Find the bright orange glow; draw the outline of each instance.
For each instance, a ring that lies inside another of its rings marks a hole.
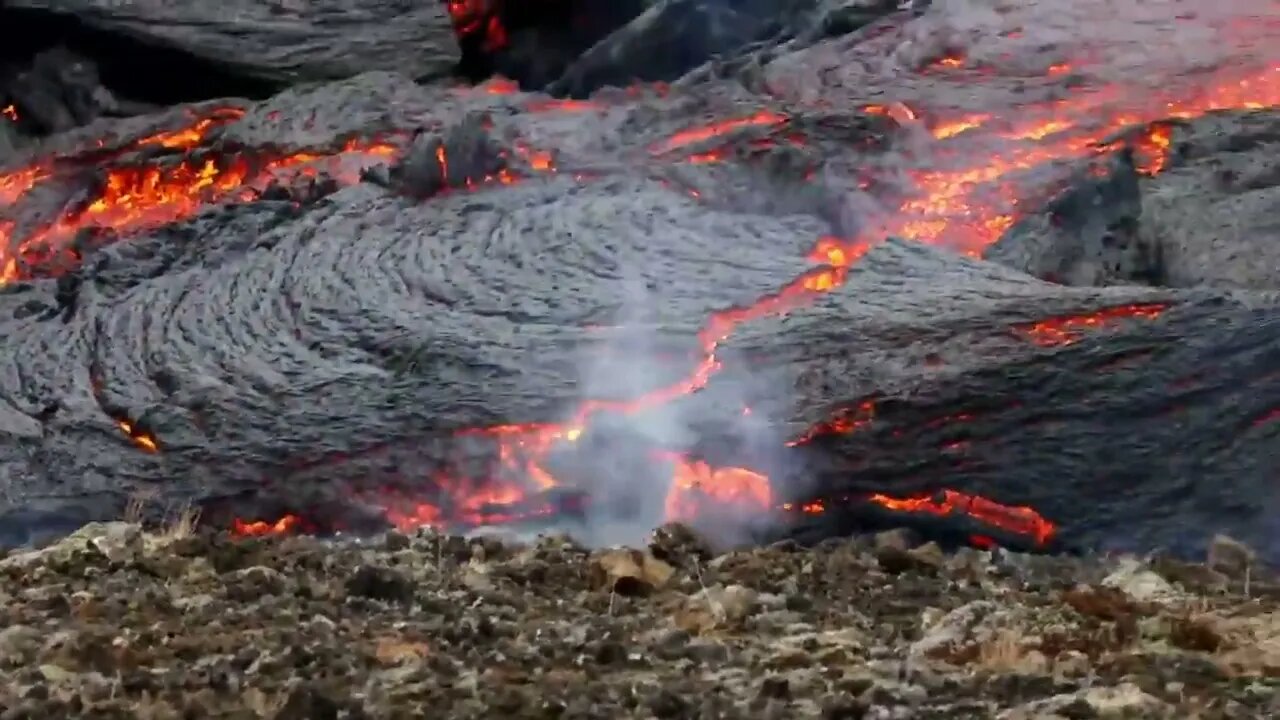
[[[107,229],[123,234],[160,226],[190,217],[205,205],[239,195],[253,197],[256,186],[278,177],[319,174],[316,164],[328,163],[327,171],[350,182],[357,178],[352,172],[344,179],[339,162],[348,157],[392,157],[398,150],[390,144],[352,140],[336,153],[299,153],[267,160],[249,156],[186,158],[169,167],[157,165],[125,165],[109,169],[99,195],[90,202],[19,238],[12,237],[13,225],[0,225],[0,286],[27,277],[28,268],[39,268],[42,273],[57,274],[78,265],[80,258],[70,246],[77,234],[85,228]],[[232,114],[205,119],[187,129],[146,137],[137,144],[153,144],[180,148],[179,143],[198,142],[211,126],[237,115]],[[50,173],[39,169],[21,177],[9,176],[0,179],[5,195],[23,193]]]
[[[1204,84],[1193,96],[1142,98],[1146,103],[1138,106],[1118,88],[1089,91],[1042,106],[1030,106],[1023,115],[1036,119],[1009,125],[996,124],[984,115],[935,120],[932,133],[939,141],[953,139],[995,149],[981,154],[981,160],[953,168],[920,170],[913,173],[914,189],[895,215],[874,230],[872,239],[894,236],[943,245],[975,257],[1001,236],[1017,218],[1017,203],[1027,189],[1019,182],[1021,175],[1056,163],[1114,152],[1122,146],[1109,140],[1126,129],[1150,125],[1132,142],[1139,169],[1148,176],[1164,170],[1173,130],[1163,119],[1191,119],[1213,111],[1268,108],[1280,105],[1280,65]],[[914,113],[904,107],[871,106],[867,112],[893,116],[901,122],[914,120]]]
[[[664,504],[666,521],[693,521],[710,513],[734,512],[755,515],[769,511],[774,503],[768,476],[743,468],[731,467],[713,468],[705,462],[673,456],[669,458],[673,465],[673,478]]]
[[[1211,110],[1271,106],[1280,101],[1280,79],[1275,68],[1223,84],[1206,86],[1195,97],[1154,101],[1142,112],[1104,114],[1113,94],[1102,92],[1065,99],[1050,107],[1034,109],[1027,116],[1045,118],[1011,125],[994,123],[988,115],[970,115],[933,121],[930,132],[937,142],[997,140],[998,152],[978,154],[982,160],[972,165],[916,171],[912,176],[915,187],[893,217],[860,238],[822,237],[810,250],[807,257],[820,266],[752,305],[713,313],[698,336],[703,354],[683,380],[629,401],[587,400],[562,424],[509,425],[467,430],[462,434],[491,436],[498,444],[500,464],[496,477],[524,477],[543,490],[559,483],[541,463],[550,449],[580,438],[596,413],[632,414],[664,404],[677,397],[700,390],[721,367],[715,349],[740,323],[791,311],[844,284],[850,266],[887,235],[946,245],[976,256],[1011,227],[1019,217],[1017,201],[1026,191],[1017,182],[1021,174],[1055,163],[1115,152],[1122,147],[1104,140],[1118,135],[1120,130],[1169,117],[1191,117]],[[1042,542],[1052,533],[1052,524],[1025,508],[1010,509],[991,501],[946,490],[940,502],[933,499],[898,500],[880,495],[872,500],[908,512],[959,513]],[[1152,305],[1113,309],[1078,317],[1051,319],[1013,329],[1033,342],[1047,346],[1074,342],[1090,329],[1127,318],[1156,318],[1164,307]],[[786,117],[766,110],[754,115],[681,131],[650,148],[655,155],[663,155],[750,127],[767,127],[785,124]],[[746,485],[757,473],[744,468],[711,468],[690,459],[676,464],[674,515],[688,511],[679,488],[703,487],[721,480],[730,486]],[[1160,172],[1172,135],[1170,126],[1156,123],[1137,136],[1132,145],[1143,173]],[[875,421],[875,404],[869,401],[814,427],[788,445],[802,445],[820,434],[857,432]],[[867,112],[884,115],[905,126],[919,122],[918,114],[902,103],[866,107]],[[711,150],[684,157],[684,163],[721,162],[724,150]],[[445,522],[453,513],[432,512],[430,522]],[[822,512],[820,502],[800,508],[806,512]],[[1069,65],[1051,67],[1050,74],[1068,73]]]
[[[981,497],[948,490],[931,496],[902,499],[880,494],[871,495],[871,500],[889,509],[904,512],[929,514],[939,516],[964,515],[1010,533],[1032,539],[1039,545],[1047,544],[1056,533],[1056,526],[1029,507],[1006,506]]]
[[[288,514],[273,522],[261,521],[244,521],[240,519],[234,519],[231,534],[238,537],[258,537],[289,534],[299,530],[303,523],[301,518],[296,515]]]
[[[19,117],[16,106],[11,104],[0,109],[0,115],[8,119],[8,120],[16,122]]]
[[[1115,324],[1124,320],[1137,319],[1155,320],[1169,308],[1166,304],[1135,304],[1109,308],[1084,314],[1062,316],[1016,326],[1013,329],[1015,333],[1040,346],[1049,347],[1070,345],[1080,340],[1086,331]]]
[[[158,446],[154,437],[140,430],[132,423],[126,420],[117,420],[115,424],[140,448],[147,452],[152,453],[158,452]]]
[[[816,266],[751,304],[712,312],[696,336],[688,369],[679,380],[631,399],[587,399],[571,410],[563,423],[512,424],[460,430],[457,436],[489,438],[497,448],[495,464],[479,477],[431,477],[437,498],[406,498],[386,511],[397,527],[459,523],[477,524],[555,512],[534,494],[561,486],[546,462],[552,451],[583,438],[598,415],[636,415],[703,389],[721,368],[719,345],[743,323],[787,314],[844,285],[853,266],[876,244],[891,236],[938,245],[977,257],[1022,217],[1027,190],[1043,188],[1043,178],[1028,175],[1131,148],[1140,171],[1151,176],[1165,169],[1173,146],[1174,120],[1192,118],[1215,110],[1267,108],[1280,104],[1280,65],[1207,80],[1191,95],[1134,97],[1121,87],[1080,89],[1050,103],[1023,108],[1011,119],[980,113],[935,113],[894,101],[865,107],[865,112],[891,118],[913,138],[937,150],[928,164],[908,172],[901,203],[858,237],[818,237],[806,256]],[[31,277],[33,268],[50,275],[80,262],[71,242],[85,227],[127,233],[183,220],[208,203],[251,197],[272,177],[338,172],[340,158],[385,158],[397,154],[394,145],[354,140],[340,149],[268,157],[251,151],[232,156],[191,153],[164,163],[138,165],[105,163],[105,180],[97,196],[44,226],[18,231],[12,222],[0,221],[0,285]],[[670,518],[694,519],[708,507],[740,507],[762,511],[777,503],[767,475],[742,467],[713,467],[703,461],[672,455],[673,477],[665,508]],[[868,499],[898,512],[959,515],[1044,543],[1053,535],[1054,525],[1028,508],[1014,508],[946,489],[934,497],[901,499],[877,494]],[[787,114],[766,110],[680,131],[647,148],[655,158],[694,164],[725,161],[729,152],[700,145],[736,133],[764,128],[772,136],[790,125]],[[1044,348],[1075,343],[1089,330],[1130,319],[1155,319],[1167,308],[1149,303],[1043,320],[1014,327],[1012,332]],[[229,107],[192,120],[190,126],[155,134],[132,143],[181,151],[200,147],[213,129],[242,116],[244,111]],[[482,0],[449,0],[449,11],[460,33],[479,33],[490,49],[507,43],[506,33]],[[859,432],[876,424],[877,404],[869,399],[810,428],[787,445],[800,447],[822,434]],[[54,163],[38,163],[0,176],[0,205],[10,205],[60,170]],[[256,535],[293,531],[303,521],[293,514],[274,522],[236,522],[237,534]],[[538,99],[524,106],[531,112],[583,112],[598,107],[594,102]],[[517,146],[516,150],[535,171],[556,172],[554,154]],[[159,443],[127,421],[115,423],[141,450],[158,453]],[[929,69],[975,75],[965,57],[954,55],[938,59]],[[516,83],[498,77],[478,89],[492,96],[519,93]],[[505,170],[465,185],[514,183],[517,175]],[[816,515],[826,509],[821,502],[789,508]],[[1073,72],[1068,62],[1046,68],[1049,77]],[[436,152],[441,171],[448,177],[448,158],[443,147]]]
[[[750,116],[722,121],[704,126],[690,128],[676,133],[664,141],[653,146],[650,151],[656,155],[664,154],[735,132],[748,127],[765,127],[783,124],[789,119],[785,116],[769,110],[761,110]]]

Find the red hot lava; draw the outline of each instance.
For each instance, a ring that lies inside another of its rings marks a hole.
[[[81,261],[71,242],[86,227],[127,233],[160,226],[190,217],[204,206],[231,198],[251,199],[264,183],[291,174],[318,175],[318,165],[345,157],[389,158],[398,151],[390,144],[352,140],[334,153],[301,152],[277,157],[257,157],[248,153],[225,157],[185,157],[171,165],[121,165],[109,169],[96,197],[87,203],[69,210],[52,222],[16,237],[12,223],[0,223],[0,286],[29,277],[31,268],[48,275],[74,267]],[[244,113],[237,109],[222,109],[197,119],[185,127],[148,136],[122,149],[120,153],[143,146],[159,146],[180,151],[197,147],[212,128],[238,118]],[[38,165],[0,176],[0,204],[12,204],[33,187],[56,174],[52,166]],[[341,168],[334,161],[323,169],[333,172]]]
[[[493,517],[494,506],[527,507],[531,491],[552,489],[562,484],[545,466],[546,456],[560,444],[576,442],[599,413],[632,415],[702,389],[721,368],[716,349],[741,323],[790,312],[843,285],[850,267],[885,236],[897,236],[978,255],[1018,219],[1018,200],[1026,195],[1026,174],[1058,163],[1116,152],[1122,145],[1111,140],[1128,127],[1142,130],[1134,146],[1143,172],[1154,175],[1164,168],[1172,128],[1156,121],[1193,117],[1213,110],[1267,108],[1280,104],[1280,64],[1203,83],[1192,95],[1163,97],[1128,92],[1122,87],[1091,88],[1041,107],[1028,107],[1010,122],[982,114],[931,112],[929,118],[898,102],[866,109],[928,132],[940,150],[937,166],[912,171],[908,196],[891,216],[858,238],[819,238],[807,256],[817,267],[751,305],[713,313],[698,336],[700,355],[683,380],[628,401],[587,400],[562,423],[518,424],[460,430],[459,435],[489,437],[498,447],[498,461],[490,477],[461,481],[438,477],[436,485],[449,495],[448,506],[416,500],[408,510],[388,508],[388,517],[400,527]],[[0,284],[24,277],[24,266],[63,254],[77,227],[94,226],[123,230],[150,227],[188,217],[203,203],[234,196],[276,170],[308,167],[328,156],[305,153],[274,159],[199,160],[190,156],[169,169],[124,167],[111,171],[100,198],[17,240],[11,226],[0,225]],[[774,511],[777,494],[765,475],[747,468],[714,468],[699,460],[675,456],[667,512],[673,518],[696,518],[708,502]],[[958,514],[1042,544],[1052,538],[1054,526],[1030,508],[1012,508],[945,489],[940,496],[902,499],[877,494],[862,499],[897,511],[937,515]],[[1164,307],[1134,306],[1082,318],[1054,318],[1011,329],[1045,347],[1076,341],[1084,330],[1125,318],[1155,319]],[[766,109],[754,114],[680,132],[650,148],[654,156],[667,157],[694,146],[751,127],[779,128],[790,118]],[[0,203],[11,203],[56,171],[52,166],[38,166],[0,176]],[[874,422],[873,404],[814,428],[788,445],[798,445],[823,432],[856,432]],[[217,121],[206,117],[183,129],[143,140],[174,149],[192,148]],[[236,522],[236,534],[269,534],[297,530],[301,520],[291,516],[270,522]],[[486,3],[478,0],[456,0],[448,5],[455,22],[465,21]],[[157,442],[124,422],[121,427],[141,449],[156,452]],[[390,145],[352,143],[340,152],[390,155]],[[957,56],[932,65],[930,72],[968,71]],[[545,103],[538,111],[577,111],[584,105]],[[511,85],[493,81],[485,88],[494,95],[515,92]],[[502,28],[477,27],[493,42],[503,42]],[[807,513],[823,513],[825,506],[815,502],[798,508]],[[1048,69],[1049,76],[1066,72],[1065,65]]]
[[[1037,108],[1028,116],[1049,115],[1035,122],[994,125],[990,116],[969,114],[934,119],[930,130],[936,142],[965,144],[988,132],[1006,149],[996,153],[977,152],[974,164],[913,172],[914,189],[892,217],[860,238],[821,238],[807,256],[820,266],[752,305],[712,314],[699,335],[702,356],[682,381],[627,401],[585,401],[565,423],[514,425],[464,430],[463,435],[488,435],[498,444],[500,461],[493,478],[530,478],[538,490],[560,485],[543,461],[558,444],[576,442],[597,413],[632,414],[702,389],[720,368],[715,349],[741,323],[794,310],[846,282],[848,269],[883,237],[894,236],[955,248],[977,256],[1015,223],[1017,202],[1026,189],[1018,182],[1025,173],[1056,163],[1116,152],[1123,145],[1108,140],[1129,127],[1146,127],[1133,146],[1144,174],[1162,171],[1171,134],[1168,124],[1151,124],[1166,118],[1189,118],[1215,110],[1273,107],[1280,103],[1280,65],[1204,86],[1190,97],[1130,97],[1119,87],[1062,99],[1049,108]],[[729,499],[764,512],[772,509],[774,493],[763,475],[746,468],[716,468],[686,457],[675,462],[666,511],[671,519],[696,517],[699,503],[709,498]],[[958,514],[1043,545],[1053,537],[1055,526],[1030,508],[1008,507],[987,499],[943,489],[941,497],[895,498],[880,493],[863,499],[897,511],[937,515]],[[1086,316],[1050,319],[1012,329],[1044,347],[1075,342],[1086,330],[1126,318],[1155,319],[1165,307],[1149,305],[1117,308]],[[753,115],[682,131],[650,148],[654,155],[665,156],[745,128],[785,125],[788,117],[766,110]],[[823,432],[854,432],[874,421],[874,405],[868,405],[847,417],[839,417],[788,444],[798,445]],[[868,108],[908,125],[920,122],[916,112],[899,103]],[[446,521],[436,507],[425,505],[413,515]],[[824,512],[825,506],[815,502],[800,508],[807,513]],[[703,163],[717,160],[716,154],[694,154]],[[1048,69],[1050,76],[1069,71],[1066,64]],[[974,543],[990,544],[986,536],[975,536]],[[492,483],[500,488],[513,486],[510,480]]]

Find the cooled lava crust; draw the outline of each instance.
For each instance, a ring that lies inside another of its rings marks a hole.
[[[0,196],[0,531],[7,544],[122,514],[130,503],[168,509],[192,505],[239,533],[534,522],[565,524],[598,541],[681,518],[728,542],[818,538],[873,526],[916,524],[936,538],[1046,550],[1076,547],[1199,548],[1210,533],[1228,531],[1276,558],[1280,358],[1276,231],[1280,82],[1277,23],[1247,2],[1186,17],[1143,5],[1117,11],[1127,31],[1080,32],[1099,17],[1097,1],[1055,10],[1034,2],[976,18],[954,8],[858,15],[816,1],[803,12],[766,3],[669,3],[626,22],[573,61],[599,69],[576,77],[644,77],[628,50],[664,26],[671,43],[695,34],[734,50],[732,61],[692,62],[676,83],[605,87],[583,100],[525,91],[503,77],[473,87],[390,70],[366,48],[347,60],[379,69],[289,88],[265,100],[214,98],[32,138],[20,103],[5,104]],[[248,12],[230,26],[130,27],[134,42],[178,45],[201,57],[264,28]],[[281,84],[345,74],[311,44],[284,70],[281,52],[239,55],[228,72]],[[114,4],[85,0],[84,22],[110,28]],[[530,82],[565,96],[567,71]],[[1184,51],[1174,59],[1145,51],[1172,36]],[[424,37],[458,25],[438,8]],[[660,24],[677,12],[726,22]],[[771,27],[725,19],[770,17]]]

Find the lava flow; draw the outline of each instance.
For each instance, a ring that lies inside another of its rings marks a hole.
[[[819,237],[806,256],[816,267],[752,304],[712,313],[697,336],[697,359],[683,379],[629,400],[585,400],[560,423],[515,424],[459,430],[458,435],[491,439],[497,450],[497,464],[487,478],[432,477],[441,498],[384,498],[387,518],[399,527],[504,521],[548,512],[546,503],[532,498],[564,485],[548,467],[547,457],[558,447],[577,442],[600,414],[632,416],[704,389],[721,368],[718,348],[741,324],[794,311],[846,283],[850,268],[877,243],[893,235],[978,256],[1018,221],[1022,198],[1059,180],[1081,160],[1132,148],[1142,173],[1153,176],[1166,168],[1174,130],[1168,122],[1219,110],[1267,108],[1280,104],[1280,64],[1206,80],[1187,95],[1138,92],[1119,86],[1082,88],[1047,104],[1022,107],[1013,116],[910,107],[899,102],[863,107],[866,112],[884,115],[932,144],[915,156],[922,165],[908,168],[896,207],[857,237]],[[84,227],[121,232],[160,225],[191,216],[204,204],[241,196],[282,171],[305,172],[317,163],[345,154],[387,157],[396,151],[390,144],[353,142],[334,152],[268,157],[248,151],[228,157],[187,154],[161,165],[111,167],[95,198],[45,225],[15,237],[16,228],[0,223],[0,284],[29,277],[32,266],[50,273],[80,260],[72,242]],[[787,508],[765,474],[745,467],[714,467],[702,460],[668,453],[654,459],[673,468],[664,510],[670,519],[698,519],[712,507],[763,513]],[[908,499],[873,493],[857,500],[902,513],[964,516],[980,524],[1042,545],[1053,538],[1054,525],[1029,508],[1016,508],[942,488],[940,494]],[[1071,344],[1092,328],[1128,319],[1156,319],[1165,307],[1146,305],[1116,308],[1086,316],[1052,318],[1011,328],[1011,332],[1043,347]],[[755,128],[782,129],[792,118],[764,108],[756,113],[678,132],[648,148],[655,158],[687,161],[679,155],[705,143]],[[452,0],[448,8],[462,35],[481,35],[489,45],[506,43],[505,31],[483,12],[484,2]],[[787,445],[803,445],[818,434],[859,432],[877,422],[873,402],[806,431]],[[0,177],[0,202],[10,203],[59,172],[51,163]],[[177,151],[195,149],[221,118],[202,118],[185,128],[139,141]],[[296,530],[303,523],[293,515],[272,522],[236,522],[237,534],[271,534]],[[967,60],[957,54],[930,64],[928,74],[962,70]],[[120,426],[141,448],[155,453],[158,444],[127,423]],[[536,106],[539,112],[568,112],[591,107],[587,104],[548,102]],[[799,506],[807,514],[825,513],[828,506],[816,501]],[[696,162],[717,162],[726,155],[694,152]],[[504,94],[513,88],[493,82],[487,92]],[[1065,63],[1045,71],[1051,77],[1069,71]],[[530,160],[535,167],[550,167],[549,156]],[[448,176],[448,158],[440,154],[441,170]]]
[[[325,170],[333,174],[341,170],[338,161],[345,158],[387,158],[398,152],[392,144],[352,140],[333,153],[300,152],[276,157],[249,152],[226,156],[184,156],[168,164],[124,164],[110,168],[92,200],[69,210],[51,222],[17,237],[12,223],[0,223],[0,286],[31,277],[33,270],[50,277],[76,267],[82,258],[73,241],[81,231],[90,228],[122,234],[165,225],[192,216],[205,205],[236,197],[251,200],[264,184],[290,174],[317,175],[316,163],[327,162]],[[145,137],[116,153],[152,145],[182,152],[197,147],[212,128],[242,116],[242,111],[230,109],[213,112],[185,127]],[[11,204],[37,184],[56,175],[52,166],[37,165],[0,177],[0,203]],[[353,181],[356,175],[338,178]]]
[[[720,368],[716,347],[741,323],[794,310],[843,285],[850,267],[878,241],[890,235],[944,246],[977,256],[1017,221],[1016,205],[1028,188],[1023,175],[1058,163],[1114,153],[1126,146],[1133,148],[1141,171],[1150,176],[1164,169],[1172,127],[1159,121],[1191,117],[1217,110],[1271,107],[1280,104],[1280,65],[1252,73],[1218,80],[1188,97],[1132,97],[1114,86],[1061,100],[1051,106],[1029,108],[1026,117],[1042,119],[994,125],[990,116],[940,117],[931,124],[935,142],[947,148],[975,146],[977,151],[939,153],[939,157],[982,158],[979,163],[914,171],[906,197],[892,216],[859,238],[822,237],[807,256],[820,266],[752,305],[712,314],[698,337],[703,356],[683,380],[628,401],[587,400],[564,423],[497,426],[464,430],[461,434],[490,436],[498,445],[500,467],[485,485],[519,500],[526,497],[522,477],[543,491],[561,484],[543,463],[553,448],[580,438],[596,413],[634,414],[702,389]],[[754,507],[758,513],[773,509],[775,492],[764,475],[744,467],[712,467],[699,460],[676,457],[666,508],[669,519],[695,518],[708,501]],[[1029,508],[1011,508],[987,499],[943,489],[941,497],[897,498],[878,493],[861,499],[895,511],[938,515],[957,514],[1039,545],[1052,539],[1056,526]],[[1145,305],[1115,308],[1088,315],[1052,318],[1011,329],[1041,347],[1075,343],[1085,330],[1127,319],[1155,319],[1165,306]],[[782,125],[789,119],[769,110],[752,115],[683,131],[650,148],[655,155],[664,155],[749,127]],[[856,432],[874,422],[874,406],[855,416],[838,418],[789,444],[801,444],[820,432]],[[905,125],[920,122],[917,112],[897,103],[872,109]],[[398,518],[415,517],[432,524],[453,519],[437,507],[422,503]],[[802,506],[807,513],[822,513],[826,506],[817,502]],[[1138,134],[1123,143],[1113,139],[1136,127]],[[1054,65],[1049,74],[1061,74],[1066,65]]]

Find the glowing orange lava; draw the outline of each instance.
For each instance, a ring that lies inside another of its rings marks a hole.
[[[1121,146],[1104,141],[1123,128],[1171,116],[1182,117],[1214,110],[1277,103],[1280,92],[1274,71],[1239,80],[1226,87],[1206,87],[1198,97],[1153,104],[1146,114],[1116,115],[1083,127],[1070,120],[1101,104],[1097,97],[1062,101],[1060,111],[1044,120],[1017,125],[992,125],[990,116],[972,115],[934,122],[930,132],[938,142],[969,140],[972,133],[990,130],[1003,142],[1004,151],[986,156],[981,164],[914,173],[916,189],[889,222],[860,238],[822,237],[807,254],[819,267],[750,306],[713,313],[697,338],[703,354],[683,380],[628,401],[587,400],[564,423],[513,425],[465,430],[460,434],[488,436],[498,444],[502,495],[523,502],[523,492],[511,493],[510,478],[527,478],[542,491],[560,484],[542,463],[552,448],[578,440],[597,413],[634,414],[701,389],[720,368],[715,349],[740,323],[791,311],[844,284],[849,268],[874,245],[889,234],[926,242],[940,242],[974,255],[999,238],[1017,220],[1016,203],[1022,189],[1009,182],[1017,174],[1055,162],[1114,152]],[[763,507],[773,497],[765,477],[747,468],[712,467],[699,460],[677,459],[666,509],[672,520],[696,515],[698,502],[711,498],[732,498]],[[894,510],[941,515],[957,513],[1044,544],[1053,535],[1054,525],[1028,508],[1010,508],[989,500],[948,490],[940,496],[902,500],[879,494],[867,499]],[[1015,328],[1016,332],[1043,346],[1075,342],[1085,330],[1125,318],[1155,318],[1165,307],[1150,305],[1116,308],[1085,316],[1052,319]],[[649,149],[658,156],[751,127],[771,127],[786,123],[786,116],[762,110],[749,116],[682,131]],[[1167,125],[1152,125],[1132,143],[1143,171],[1151,175],[1162,169],[1171,131]],[[788,445],[800,445],[825,432],[854,432],[874,422],[875,404],[871,401],[814,428]],[[392,518],[398,525],[446,522],[459,516],[424,502],[415,511]],[[916,113],[899,102],[867,109],[907,124],[920,122]],[[721,159],[720,150],[685,157],[686,162],[711,162]],[[801,508],[807,512],[823,512],[819,502]],[[450,502],[466,505],[466,492]]]
[[[1030,173],[1131,147],[1140,171],[1151,176],[1165,169],[1174,131],[1168,120],[1191,118],[1216,110],[1268,108],[1280,104],[1280,65],[1202,84],[1191,96],[1133,96],[1121,87],[1091,88],[1001,120],[986,114],[921,113],[897,101],[864,108],[916,131],[940,149],[935,162],[910,172],[902,203],[859,237],[818,239],[806,256],[816,267],[752,304],[712,313],[697,336],[697,355],[683,379],[630,400],[585,400],[561,423],[515,424],[462,430],[457,435],[486,437],[497,445],[497,465],[486,478],[433,477],[440,498],[414,498],[386,510],[389,521],[401,528],[457,522],[479,523],[552,511],[530,499],[530,490],[549,490],[562,485],[545,464],[553,449],[579,441],[599,413],[631,416],[703,389],[722,366],[716,351],[741,323],[788,313],[845,284],[851,267],[877,243],[891,236],[944,246],[977,256],[1019,220]],[[188,157],[166,167],[112,167],[100,195],[86,205],[14,242],[12,225],[0,225],[0,284],[21,277],[32,262],[55,262],[81,227],[121,230],[151,227],[190,216],[200,205],[244,191],[277,170],[305,167],[330,155],[306,153],[267,161],[248,157],[229,160]],[[766,509],[776,502],[767,476],[743,467],[713,467],[700,460],[675,455],[665,508],[669,519],[694,519],[709,505]],[[1006,506],[984,498],[944,489],[935,495],[905,499],[876,494],[864,499],[892,510],[941,516],[961,515],[1043,545],[1053,537],[1055,526],[1030,508]],[[1089,329],[1130,318],[1156,319],[1165,305],[1135,305],[1018,325],[1012,331],[1038,345],[1051,348],[1076,342]],[[680,150],[701,150],[680,162],[716,162],[724,152],[691,147],[752,128],[778,129],[790,122],[787,116],[769,109],[749,115],[680,131],[648,149],[661,158]],[[450,0],[449,11],[461,34],[482,33],[487,45],[506,43],[504,30],[487,14],[483,0]],[[876,405],[870,400],[807,431],[788,445],[802,445],[823,432],[856,432],[875,423]],[[178,149],[194,146],[208,130],[237,111],[196,121],[191,127],[146,138],[143,143]],[[43,165],[0,176],[0,202],[11,203],[55,171]],[[292,531],[302,520],[292,515],[275,522],[236,523],[237,534],[260,535]],[[576,101],[537,101],[528,105],[531,111],[584,111],[595,105]],[[143,450],[156,452],[156,442],[126,422],[117,423]],[[551,154],[520,151],[534,169],[554,171]],[[482,87],[483,92],[501,96],[519,91],[513,82],[497,79]],[[391,155],[394,147],[373,144],[347,147],[342,152]],[[949,55],[930,66],[936,70],[965,70],[965,58]],[[793,509],[814,515],[827,509],[816,501]],[[1050,77],[1071,72],[1070,63],[1048,67]],[[447,173],[447,158],[442,149],[437,160]],[[506,173],[491,180],[506,183],[515,179]],[[979,534],[974,542],[993,542]]]
[[[665,154],[692,145],[697,144],[732,133],[747,127],[766,127],[778,125],[786,122],[788,118],[781,114],[767,110],[761,110],[749,116],[726,120],[709,125],[691,128],[676,133],[662,142],[655,144],[650,151],[656,155]]]
[[[922,513],[938,516],[963,515],[1012,534],[1032,539],[1036,544],[1044,545],[1052,539],[1056,531],[1056,526],[1031,508],[1003,505],[981,497],[948,490],[944,490],[936,495],[903,499],[877,494],[870,497],[872,501],[889,509],[903,512]]]
[[[231,531],[233,535],[240,537],[257,537],[288,534],[297,531],[303,524],[302,519],[296,515],[288,514],[272,522],[262,521],[246,521],[239,519],[234,519]]]
[[[1070,345],[1080,340],[1085,331],[1092,330],[1129,319],[1156,319],[1168,309],[1168,304],[1134,304],[1109,308],[1084,314],[1062,316],[1016,326],[1012,329],[1015,333],[1042,347],[1050,347]]]
[[[81,259],[71,245],[80,230],[94,228],[125,233],[162,226],[191,216],[203,207],[240,193],[255,194],[255,186],[290,173],[316,174],[315,163],[345,156],[391,157],[398,149],[386,143],[352,140],[336,153],[301,153],[266,159],[247,156],[186,157],[169,165],[125,165],[109,169],[98,195],[91,201],[18,238],[12,237],[13,225],[0,225],[0,286],[26,278],[29,268],[39,268],[42,273],[55,274],[76,266]],[[184,148],[199,142],[212,127],[240,116],[240,111],[224,111],[179,130],[152,135],[134,144]],[[36,168],[0,178],[0,190],[5,198],[22,193],[50,175],[50,169]]]
[[[542,489],[558,483],[540,462],[548,451],[562,442],[575,442],[598,412],[631,414],[703,388],[720,366],[714,350],[742,322],[788,312],[843,284],[849,267],[885,236],[943,244],[976,256],[1017,222],[1017,200],[1025,193],[1011,181],[1020,174],[1052,163],[1118,151],[1120,146],[1107,140],[1123,129],[1167,118],[1190,117],[1214,110],[1271,106],[1280,103],[1280,68],[1273,68],[1220,85],[1206,86],[1195,97],[1153,101],[1143,113],[1128,112],[1098,117],[1114,91],[1065,99],[1047,111],[1045,119],[1026,123],[995,125],[987,115],[971,115],[933,122],[930,132],[938,142],[969,142],[973,134],[991,130],[1004,150],[984,156],[981,164],[914,172],[915,190],[893,217],[861,238],[820,238],[807,257],[821,266],[750,306],[714,313],[698,336],[704,353],[683,381],[628,401],[586,401],[565,424],[515,425],[465,431],[469,434],[488,434],[497,439],[504,468],[520,469]],[[892,509],[941,515],[957,512],[1043,544],[1053,533],[1053,525],[1029,508],[1008,508],[992,501],[947,490],[937,498],[901,500],[881,495],[870,499]],[[1155,318],[1165,307],[1149,305],[1110,309],[1085,316],[1052,319],[1014,329],[1038,345],[1059,345],[1076,341],[1083,331],[1125,318]],[[744,468],[712,468],[687,459],[677,465],[668,511],[682,518],[689,508],[681,499],[691,486],[712,497],[717,491],[707,489],[724,481],[735,497],[756,473]],[[786,117],[766,110],[750,116],[685,130],[651,147],[651,153],[661,155],[746,128],[784,124]],[[1172,134],[1169,125],[1151,125],[1132,142],[1140,169],[1149,175],[1162,170]],[[800,445],[821,432],[852,432],[874,421],[874,404],[868,403],[845,415],[840,415],[789,444]],[[899,102],[866,108],[907,125],[919,122],[918,114]],[[710,162],[721,159],[717,150],[686,157],[687,162]],[[1050,75],[1069,72],[1069,65],[1050,67]]]
[[[690,460],[677,456],[669,456],[673,466],[673,475],[664,506],[666,520],[693,521],[708,514],[729,512],[756,515],[771,510],[774,504],[768,476],[744,468],[730,467],[714,468],[702,461]]]

